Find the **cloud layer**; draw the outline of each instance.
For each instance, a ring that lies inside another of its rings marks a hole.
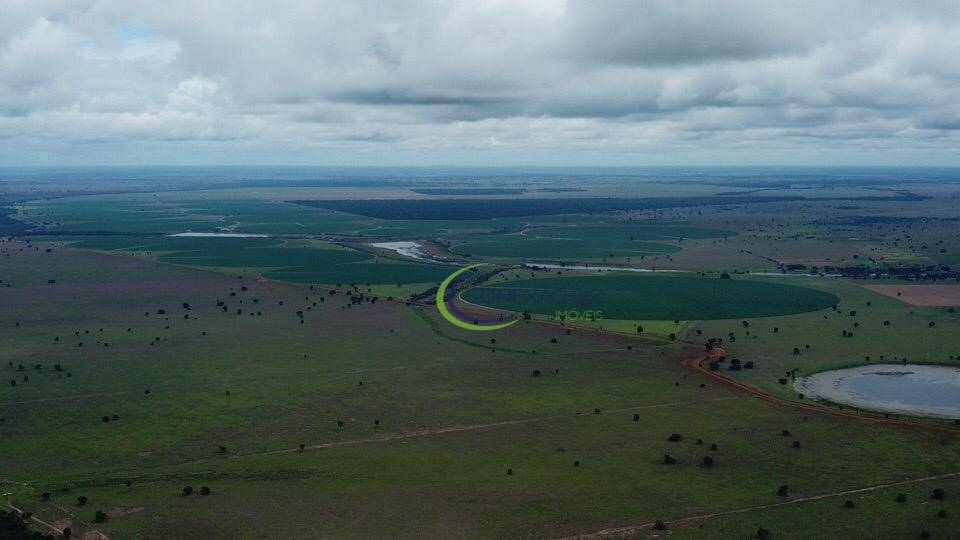
[[[6,0],[0,24],[0,164],[59,163],[242,163],[387,164],[468,163],[472,164],[897,163],[960,164],[960,5],[956,2],[795,2],[671,0],[633,0],[339,1],[167,0],[163,2],[120,0]]]

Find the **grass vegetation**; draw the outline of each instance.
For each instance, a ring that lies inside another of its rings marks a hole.
[[[916,307],[863,288],[860,280],[798,275],[828,266],[884,269],[893,260],[942,270],[954,251],[949,220],[923,223],[901,217],[950,216],[954,199],[797,203],[788,186],[775,185],[782,199],[689,208],[645,205],[614,214],[543,217],[544,209],[569,212],[561,203],[537,203],[537,213],[486,219],[381,219],[291,203],[286,189],[92,195],[23,203],[17,215],[45,237],[0,242],[0,491],[2,501],[80,536],[100,531],[112,538],[423,537],[561,537],[610,530],[624,537],[727,538],[798,538],[951,536],[960,516],[960,433],[890,425],[783,406],[734,390],[685,367],[710,345],[755,367],[722,374],[774,396],[801,401],[783,375],[893,359],[960,365],[960,319],[952,309]],[[465,253],[503,261],[529,257],[603,259],[703,272],[648,274],[512,268],[462,295],[467,301],[546,315],[571,307],[602,310],[605,320],[573,324],[531,318],[497,333],[466,332],[444,322],[430,306],[401,301],[439,281],[450,268],[376,256],[359,249],[371,238],[417,239],[457,259]],[[186,229],[264,233],[273,238],[167,238]],[[782,271],[787,263],[804,265],[791,276],[745,276],[742,271]],[[892,213],[897,220],[853,219]]]
[[[838,298],[832,294],[809,288],[757,280],[684,277],[673,275],[644,275],[620,273],[613,275],[558,277],[498,281],[466,291],[462,297],[472,303],[520,312],[548,314],[571,309],[603,311],[603,316],[613,319],[654,320],[728,319],[742,317],[766,317],[822,310],[837,304]]]

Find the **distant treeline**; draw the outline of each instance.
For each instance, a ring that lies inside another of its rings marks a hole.
[[[419,194],[432,195],[503,195],[522,194],[527,191],[522,188],[415,188],[410,190]]]
[[[302,205],[384,219],[443,220],[467,220],[544,215],[597,213],[674,207],[798,200],[802,197],[774,197],[764,198],[750,197],[717,199],[710,197],[683,197],[679,198],[568,198],[546,199],[373,199],[365,200],[295,200],[290,202]]]
[[[468,220],[545,215],[598,213],[622,211],[713,205],[750,204],[770,202],[829,200],[917,200],[925,198],[912,194],[900,194],[886,197],[808,198],[797,196],[780,196],[762,197],[748,196],[718,197],[712,196],[645,198],[572,198],[538,199],[381,199],[355,200],[292,200],[291,203],[383,219],[439,220]]]
[[[912,217],[890,216],[850,216],[830,222],[833,224],[853,224],[858,225],[881,224],[903,224],[926,223],[949,222],[955,222],[960,221],[960,218],[954,217]]]
[[[866,266],[834,267],[824,266],[823,271],[830,274],[838,274],[844,277],[866,279],[885,278],[912,281],[926,281],[949,280],[960,281],[960,273],[947,265],[911,265],[890,267],[880,269]]]

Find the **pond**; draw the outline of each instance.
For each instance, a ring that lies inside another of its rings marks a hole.
[[[886,413],[956,419],[960,418],[960,367],[910,364],[876,364],[823,372],[797,379],[794,387],[808,398],[817,398],[865,409]]]

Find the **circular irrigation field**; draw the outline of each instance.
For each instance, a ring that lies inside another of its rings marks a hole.
[[[526,279],[500,282],[469,289],[461,295],[467,302],[499,309],[548,315],[572,309],[580,311],[602,311],[604,319],[649,320],[698,320],[763,317],[793,314],[829,308],[838,302],[838,297],[812,288],[756,280],[632,275],[609,275]]]

